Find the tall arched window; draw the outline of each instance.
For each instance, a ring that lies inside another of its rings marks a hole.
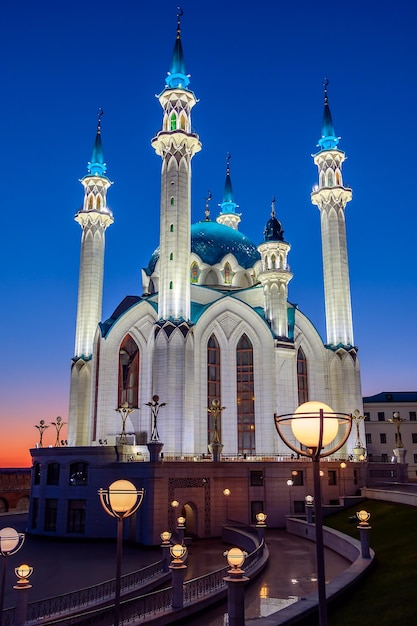
[[[253,350],[252,345],[246,334],[243,334],[237,345],[236,359],[237,389],[237,417],[238,439],[238,452],[241,454],[255,454],[255,425],[254,402],[254,383]]]
[[[297,353],[297,373],[298,395],[298,403],[301,404],[308,401],[308,384],[307,365],[307,361],[304,352],[300,346]]]
[[[131,336],[127,335],[122,342],[119,353],[119,372],[118,395],[118,407],[127,402],[130,407],[138,408],[138,391],[139,369],[139,350],[137,344]]]
[[[226,262],[224,266],[224,283],[227,284],[232,284],[232,277],[233,279],[231,267],[230,263]]]
[[[193,283],[198,283],[200,272],[198,264],[195,260],[191,265],[190,272],[190,282]]]
[[[171,131],[176,130],[177,126],[177,117],[175,113],[173,113],[170,120],[171,130]]]
[[[220,348],[217,340],[215,336],[211,335],[207,345],[207,407],[211,406],[213,400],[221,400],[220,358]],[[214,431],[214,420],[212,414],[208,412],[208,443],[210,443],[212,439]],[[218,424],[218,430],[220,436],[221,434],[221,422],[219,419]]]

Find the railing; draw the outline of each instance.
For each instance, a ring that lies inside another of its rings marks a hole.
[[[120,624],[132,622],[139,624],[149,621],[152,616],[156,616],[163,612],[170,611],[172,607],[172,586],[164,589],[147,594],[128,600],[123,601],[120,606]],[[49,619],[45,616],[34,619],[28,616],[27,624],[44,624],[60,626],[111,626],[114,622],[114,606],[106,606],[76,615],[64,616]],[[189,581],[184,584],[184,605],[191,605],[203,597],[216,594],[227,588],[224,579],[227,575],[229,567],[225,567],[206,575]],[[245,559],[245,573],[249,574],[262,555],[264,547],[264,542],[263,542]],[[4,621],[2,626],[12,626],[13,621]]]
[[[115,593],[115,580],[113,579],[91,587],[85,588],[50,598],[30,603],[28,607],[27,619],[28,623],[35,623],[40,621],[51,623],[50,620],[53,616],[66,615],[77,613],[95,605],[113,601]],[[139,589],[141,585],[151,580],[164,572],[164,565],[161,560],[144,568],[122,576],[121,583],[121,593],[125,594]],[[15,609],[9,609],[3,612],[3,619],[2,626],[13,626]]]

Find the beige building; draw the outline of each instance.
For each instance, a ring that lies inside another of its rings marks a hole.
[[[417,391],[412,392],[382,392],[373,396],[363,397],[363,402],[365,419],[366,445],[369,461],[374,462],[378,461],[390,463],[397,460],[393,450],[402,447],[405,451],[405,460],[408,464],[408,475],[410,480],[417,480]],[[396,440],[399,431],[401,441]]]

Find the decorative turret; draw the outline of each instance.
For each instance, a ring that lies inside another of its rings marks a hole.
[[[105,176],[106,166],[104,162],[101,138],[101,119],[103,112],[99,109],[97,131],[91,160],[88,164],[88,173],[81,181],[85,191],[84,196],[83,208],[76,214],[75,219],[82,228],[81,251],[75,349],[75,358],[91,358],[94,337],[98,323],[101,319],[105,238],[105,230],[114,221],[112,213],[107,206],[106,193],[112,182]]]
[[[162,160],[160,221],[160,241],[158,314],[160,319],[188,320],[190,316],[190,279],[189,258],[191,246],[190,224],[191,220],[191,201],[190,197],[191,179],[191,158],[202,148],[197,134],[192,132],[191,119],[191,109],[196,103],[195,95],[188,89],[189,77],[185,72],[184,59],[181,40],[181,17],[183,13],[180,8],[177,18],[177,32],[170,69],[167,76],[165,88],[158,97],[164,113],[163,118],[162,129],[152,140],[152,145]]]
[[[319,184],[315,186],[311,195],[312,203],[318,206],[321,216],[321,225],[323,260],[327,339],[328,346],[335,350],[342,348],[350,350],[354,344],[347,251],[345,219],[345,207],[352,197],[351,189],[343,186],[342,173],[342,164],[345,159],[345,153],[338,148],[339,139],[335,134],[328,99],[327,87],[329,83],[326,78],[324,85],[324,109],[322,127],[322,136],[318,143],[320,151],[312,157],[318,168]]]
[[[221,207],[221,212],[215,220],[219,223],[228,226],[236,230],[238,229],[238,225],[241,220],[239,213],[236,213],[236,209],[240,206],[234,202],[230,170],[230,161],[231,157],[230,153],[227,153],[226,162],[226,176],[224,188],[223,201],[219,206]]]
[[[288,341],[288,319],[287,312],[288,284],[293,276],[287,263],[287,257],[291,245],[284,241],[282,225],[275,216],[275,196],[271,204],[271,216],[266,225],[264,232],[264,241],[258,246],[258,250],[261,255],[262,269],[258,276],[264,290],[264,305],[266,318],[270,321],[272,330],[277,339]]]

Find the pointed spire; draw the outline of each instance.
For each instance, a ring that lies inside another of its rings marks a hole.
[[[208,195],[205,200],[206,200],[205,211],[205,221],[211,221],[210,216],[209,202],[212,200],[212,192],[210,191],[208,191]]]
[[[177,32],[171,62],[170,70],[166,79],[166,84],[168,88],[175,88],[186,89],[190,83],[189,76],[185,72],[185,66],[181,38],[181,18],[183,14],[181,7],[178,7],[177,20]]]
[[[284,241],[284,232],[281,223],[277,220],[275,212],[275,204],[276,200],[274,195],[271,202],[271,217],[268,221],[265,227],[264,232],[264,241]]]
[[[104,161],[103,150],[101,138],[101,118],[104,113],[103,109],[99,108],[98,113],[97,131],[92,154],[91,162],[88,163],[88,174],[95,176],[104,176],[106,172],[106,165]]]
[[[335,134],[331,113],[328,101],[328,93],[327,88],[329,84],[329,80],[325,77],[323,86],[324,88],[324,108],[322,124],[322,134],[321,138],[318,142],[318,146],[323,150],[329,150],[336,149],[340,138],[336,137]]]
[[[221,207],[223,213],[236,213],[235,209],[238,208],[238,204],[234,203],[232,185],[230,171],[230,164],[231,154],[228,152],[226,156],[226,176],[224,188],[223,201],[219,206]]]

